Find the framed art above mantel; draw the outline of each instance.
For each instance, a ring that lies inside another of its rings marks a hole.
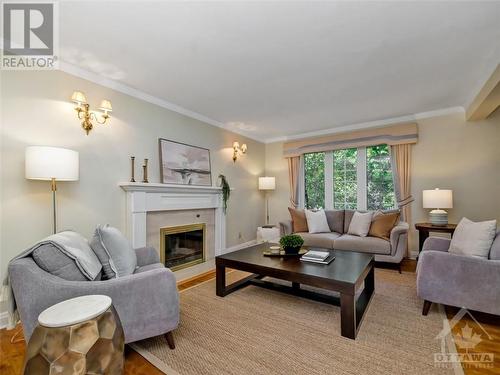
[[[205,148],[190,145],[161,138],[159,138],[160,170],[161,182],[165,184],[193,185],[206,186],[212,186],[210,154],[210,150]]]

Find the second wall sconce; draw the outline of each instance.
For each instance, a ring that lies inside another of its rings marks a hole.
[[[86,97],[83,93],[79,91],[75,91],[72,96],[71,100],[78,105],[74,108],[77,112],[77,115],[80,120],[83,120],[81,124],[87,135],[89,134],[93,127],[92,121],[95,121],[100,124],[105,124],[110,117],[109,113],[112,113],[112,108],[110,100],[102,100],[99,109],[103,112],[100,117],[101,118],[97,117],[96,113],[90,111],[90,107],[87,101]]]
[[[239,155],[246,154],[247,150],[247,145],[245,144],[243,144],[240,146],[239,142],[235,141],[234,143],[233,141],[233,162],[237,162],[236,161]]]

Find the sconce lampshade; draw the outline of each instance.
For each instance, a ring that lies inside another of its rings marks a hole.
[[[83,93],[79,91],[75,91],[72,95],[71,100],[76,103],[80,105],[81,104],[86,104],[87,102],[86,97]]]
[[[27,179],[42,180],[48,180],[55,179],[61,181],[75,181],[79,179],[79,153],[72,150],[61,148],[42,146],[28,146],[25,151],[25,176]]]
[[[112,106],[110,101],[106,100],[102,100],[100,105],[99,108],[101,110],[105,112],[112,112]]]
[[[275,190],[275,177],[269,177],[265,176],[267,177],[259,177],[259,190]]]
[[[440,209],[449,208],[453,208],[452,190],[442,190],[437,188],[433,190],[423,190],[423,208]]]

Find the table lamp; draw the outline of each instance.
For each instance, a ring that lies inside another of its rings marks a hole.
[[[51,181],[53,213],[53,232],[56,233],[57,229],[56,204],[56,192],[57,190],[56,181],[77,181],[79,178],[79,156],[78,152],[72,150],[61,148],[42,146],[28,146],[25,151],[25,175],[26,179]]]
[[[269,227],[269,217],[270,219],[269,210],[269,202],[268,191],[276,190],[275,189],[275,177],[269,177],[265,176],[267,177],[259,177],[259,190],[265,191],[266,193],[266,226]]]
[[[452,190],[442,190],[437,188],[433,190],[423,190],[423,208],[428,208],[432,209],[429,214],[429,220],[431,224],[436,225],[448,225],[448,213],[442,208],[453,208]]]

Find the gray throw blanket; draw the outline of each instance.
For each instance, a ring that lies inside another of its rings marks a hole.
[[[57,248],[63,253],[74,260],[76,265],[85,277],[93,281],[98,275],[102,268],[101,263],[89,245],[87,240],[77,232],[71,231],[64,231],[53,235],[44,239],[15,257],[10,261],[30,256],[35,250],[44,245],[50,244]],[[6,302],[9,321],[8,326],[9,330],[14,327],[18,320],[15,301],[9,279],[8,274],[2,285],[1,296],[0,300]]]

